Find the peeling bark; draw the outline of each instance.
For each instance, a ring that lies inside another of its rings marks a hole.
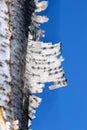
[[[40,12],[46,9],[48,5],[47,1],[38,2],[38,0],[1,0],[0,3],[0,130],[28,130],[28,124],[29,126],[29,130],[30,130],[30,126],[32,125],[32,121],[35,117],[36,109],[40,104],[41,100],[40,98],[33,95],[33,93],[42,92],[44,87],[44,83],[47,82],[53,81],[54,85],[49,88],[53,89],[68,85],[67,84],[67,80],[64,76],[64,69],[60,68],[63,60],[63,56],[59,56],[61,51],[60,47],[60,43],[56,45],[52,45],[52,43],[48,43],[44,44],[42,41],[41,43],[39,38],[44,37],[44,33],[45,31],[40,29],[40,24],[45,23],[43,22],[48,22],[49,18],[46,16],[41,16],[37,15],[37,12]],[[30,63],[32,59],[32,66]],[[44,49],[45,47],[46,51],[45,53]],[[50,62],[51,64],[48,63]]]

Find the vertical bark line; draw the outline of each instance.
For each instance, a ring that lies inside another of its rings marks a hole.
[[[28,112],[27,113],[28,106],[28,101],[27,94],[24,94],[23,87],[24,89],[24,84],[23,77],[25,69],[25,65],[26,59],[25,61],[26,53],[26,49],[28,38],[28,10],[27,12],[28,7],[27,6],[29,2],[27,1],[29,0],[20,0],[22,1],[16,0],[11,0],[11,5],[9,9],[10,13],[10,25],[12,28],[11,46],[11,70],[12,82],[12,86],[13,90],[11,98],[11,105],[13,108],[13,116],[14,120],[18,120],[19,122],[19,130],[26,130],[28,129],[27,125],[28,121],[28,116],[27,118]]]
[[[25,29],[27,34],[28,39],[27,39],[26,54],[27,56],[27,49],[29,37],[29,32],[31,32],[30,28],[29,27],[30,27],[32,23],[32,18],[31,20],[33,12],[35,11],[35,6],[36,8],[34,0],[26,0],[24,4],[26,9],[25,11],[24,18],[25,18],[25,22],[23,23],[25,23],[25,27],[28,27],[28,28]],[[24,105],[23,110],[24,108],[24,114],[27,114],[27,129],[24,130],[30,129],[29,128],[29,126],[28,125],[30,121],[29,118],[29,110],[30,102],[29,101],[30,97],[29,88],[26,87],[25,82],[25,74],[23,78],[24,80],[24,98],[23,99]],[[24,120],[25,120],[24,116],[23,118],[24,123],[23,124],[24,126],[26,122]],[[25,73],[26,71],[26,67],[27,61],[26,61],[25,66]],[[25,56],[25,61],[26,59],[26,58]],[[27,22],[27,26],[26,25]]]

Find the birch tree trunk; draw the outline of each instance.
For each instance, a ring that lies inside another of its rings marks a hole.
[[[37,15],[37,12],[40,12],[46,9],[48,5],[48,2],[44,0],[40,2],[37,1],[39,0],[0,0],[0,130],[27,130],[29,124],[29,130],[30,130],[32,123],[32,119],[36,118],[35,117],[36,109],[39,105],[41,101],[41,99],[32,94],[37,93],[42,93],[46,82],[53,82],[53,85],[48,88],[51,90],[62,87],[67,85],[67,81],[65,76],[63,67],[61,65],[64,60],[63,56],[61,56],[61,42],[57,43],[53,45],[51,42],[47,43],[40,42],[40,38],[44,36],[44,30],[40,30],[40,24],[47,22],[49,18],[46,16],[41,16]]]
[[[28,117],[28,109],[27,111],[28,105],[28,94],[23,92],[24,84],[23,77],[25,69],[25,65],[26,47],[28,39],[28,27],[30,23],[31,12],[32,13],[33,12],[33,8],[32,11],[29,10],[29,4],[30,0],[0,0],[0,130],[18,130],[16,129],[23,130],[27,130]],[[19,120],[19,124],[17,127],[18,122]],[[19,129],[18,127],[19,125]]]

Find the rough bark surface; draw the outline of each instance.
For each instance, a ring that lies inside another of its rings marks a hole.
[[[0,104],[1,108],[0,110],[3,109],[3,113],[4,119],[7,124],[8,129],[14,130],[12,129],[26,130],[28,129],[27,125],[28,121],[28,116],[27,112],[28,106],[28,95],[23,91],[24,85],[23,77],[25,69],[25,64],[26,48],[28,40],[28,27],[30,23],[31,20],[30,19],[32,11],[29,10],[29,2],[31,1],[25,0],[1,0],[0,3],[0,98]],[[17,123],[18,125],[19,128],[17,128]],[[19,123],[17,121],[18,119]],[[1,117],[2,113],[0,116]],[[3,119],[2,117],[1,120]]]
[[[44,36],[44,30],[40,30],[40,24],[41,24],[48,21],[50,19],[46,16],[40,16],[36,14],[46,9],[48,5],[48,2],[44,0],[40,2],[37,0],[0,0],[0,130],[28,130],[28,126],[30,130],[32,123],[32,119],[36,118],[35,117],[36,109],[39,105],[41,101],[41,99],[33,94],[43,92],[45,82],[49,82],[53,81],[54,85],[50,86],[51,91],[53,89],[62,87],[67,85],[67,81],[64,74],[64,69],[60,67],[63,60],[64,60],[62,56],[60,56],[61,52],[61,45],[62,44],[58,43],[54,45],[51,43],[44,43],[40,41],[40,38]]]

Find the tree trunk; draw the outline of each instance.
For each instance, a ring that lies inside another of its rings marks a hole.
[[[26,48],[28,40],[28,27],[30,23],[31,19],[31,14],[33,11],[33,7],[31,11],[29,9],[29,4],[30,0],[0,0],[0,98],[0,130],[4,130],[8,129],[15,130],[19,129],[20,130],[26,130],[29,128],[27,127],[28,121],[28,94],[26,93],[24,93],[24,83],[23,78],[25,69],[25,65],[26,59],[25,61],[26,53]],[[18,123],[19,125],[17,126]]]
[[[41,16],[37,15],[37,12],[40,12],[46,9],[48,5],[47,1],[38,2],[38,0],[1,0],[0,3],[0,130],[27,130],[28,128],[28,123],[30,127],[32,123],[32,119],[34,119],[36,110],[35,110],[39,105],[41,101],[42,100],[38,97],[34,96],[33,93],[38,93],[43,92],[44,86],[45,86],[45,82],[53,82],[53,85],[49,87],[50,90],[62,87],[67,85],[67,81],[64,74],[64,71],[63,66],[61,69],[61,65],[64,59],[61,55],[61,44],[60,42],[56,44],[48,43],[44,43],[40,41],[40,37],[44,36],[44,30],[40,30],[40,24],[48,21],[48,17],[44,16]]]

